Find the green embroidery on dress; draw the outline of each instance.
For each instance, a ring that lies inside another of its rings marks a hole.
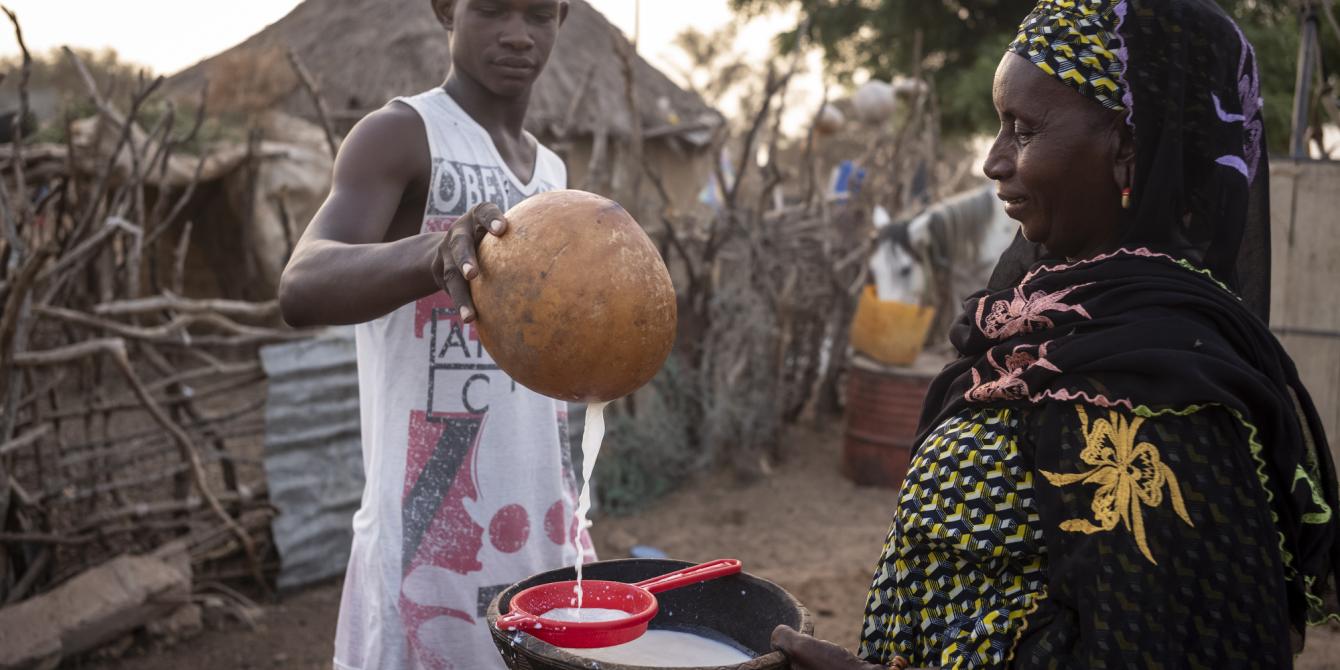
[[[1273,507],[1273,501],[1274,497],[1269,485],[1270,479],[1267,473],[1268,465],[1263,456],[1264,448],[1257,437],[1258,429],[1251,423],[1237,410],[1225,407],[1248,432],[1248,443],[1250,452],[1257,465],[1257,474],[1265,494],[1272,519],[1279,541],[1279,547],[1284,564],[1286,581],[1293,581],[1297,576],[1297,571],[1294,565],[1294,558],[1286,546],[1286,540],[1283,534],[1279,529],[1280,521]]]
[[[1230,408],[1226,408],[1248,432],[1249,447],[1253,458],[1257,463],[1257,472],[1268,502],[1273,502],[1274,497],[1269,485],[1269,478],[1266,473],[1267,463],[1262,455],[1264,450],[1257,436],[1258,429],[1239,412]],[[1306,623],[1311,626],[1332,622],[1340,623],[1340,614],[1326,612],[1324,600],[1313,593],[1315,576],[1302,574],[1303,593],[1307,602]],[[1314,503],[1320,507],[1321,511],[1302,515],[1302,520],[1306,523],[1325,523],[1330,521],[1331,511],[1315,486],[1312,478],[1300,466],[1295,476],[1294,485],[1301,478],[1308,482]],[[1275,524],[1281,553],[1284,563],[1286,582],[1292,582],[1300,575],[1294,565],[1294,558],[1285,545],[1285,537],[1279,529],[1279,518],[1271,504],[1270,509],[1272,520]]]
[[[1168,408],[1156,410],[1144,405],[1136,405],[1132,411],[1133,414],[1148,419],[1169,415],[1183,417],[1189,416],[1209,407],[1211,405],[1191,405],[1182,409],[1176,409]]]
[[[1294,558],[1287,548],[1285,537],[1279,529],[1279,518],[1273,507],[1274,495],[1269,485],[1268,465],[1263,456],[1264,448],[1258,438],[1258,429],[1252,424],[1238,411],[1232,408],[1224,407],[1248,432],[1248,446],[1253,459],[1256,463],[1257,475],[1265,495],[1279,541],[1279,547],[1284,564],[1287,581],[1292,581],[1297,573],[1294,567]],[[1182,409],[1164,409],[1156,410],[1143,405],[1135,407],[1133,412],[1138,415],[1152,418],[1161,415],[1187,416],[1207,408],[1221,405],[1212,404],[1208,405],[1192,405]],[[1313,493],[1313,500],[1321,506],[1329,519],[1330,511],[1314,488]],[[1304,472],[1303,476],[1311,483],[1311,479]]]
[[[1216,278],[1210,270],[1196,266],[1188,260],[1180,258],[1176,260],[1176,264],[1195,273],[1200,274],[1208,278],[1224,290],[1239,300],[1242,300],[1234,291],[1223,282]]]
[[[1313,593],[1316,577],[1308,574],[1304,579],[1304,595],[1308,603],[1305,621],[1308,626],[1316,626],[1334,622],[1340,624],[1340,612],[1327,612],[1324,600]]]
[[[1296,489],[1298,481],[1302,480],[1306,482],[1309,490],[1312,503],[1318,507],[1319,511],[1304,513],[1301,518],[1303,523],[1312,524],[1327,524],[1332,518],[1332,509],[1327,505],[1321,492],[1312,478],[1304,469],[1302,465],[1298,465],[1293,482]]]
[[[1303,514],[1302,519],[1303,523],[1318,524],[1328,523],[1331,518],[1331,509],[1326,503],[1317,481],[1322,479],[1317,445],[1302,409],[1297,393],[1293,388],[1289,387],[1289,393],[1298,419],[1304,442],[1304,462],[1306,466],[1300,465],[1293,481],[1295,489],[1300,478],[1306,481],[1312,502],[1320,510]]]

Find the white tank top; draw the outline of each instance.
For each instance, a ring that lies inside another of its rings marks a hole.
[[[504,667],[491,641],[484,614],[495,593],[532,574],[572,563],[574,556],[565,541],[574,525],[575,490],[566,430],[566,405],[523,388],[499,370],[470,325],[463,324],[447,293],[437,293],[356,328],[363,454],[367,480],[360,509],[353,519],[354,537],[336,634],[335,667],[360,670],[484,670]],[[426,128],[432,164],[430,190],[421,232],[443,231],[478,202],[492,201],[505,211],[531,194],[566,187],[566,170],[560,158],[540,145],[532,178],[523,184],[503,161],[489,135],[440,88],[398,101],[418,111]]]

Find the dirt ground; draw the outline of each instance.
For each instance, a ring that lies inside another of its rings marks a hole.
[[[790,591],[815,614],[816,634],[852,649],[856,645],[865,596],[896,497],[892,491],[857,487],[839,476],[841,426],[819,433],[800,427],[790,434],[789,459],[764,480],[744,485],[725,475],[702,477],[635,517],[598,519],[592,531],[602,559],[624,557],[635,544],[653,545],[675,558],[697,561],[731,556],[742,560],[747,571],[777,582]],[[341,586],[338,581],[309,589],[268,606],[255,631],[238,624],[211,630],[169,649],[132,651],[132,656],[85,666],[122,670],[210,670],[267,668],[328,669]],[[1340,669],[1340,626],[1314,630],[1297,667],[1307,670]]]

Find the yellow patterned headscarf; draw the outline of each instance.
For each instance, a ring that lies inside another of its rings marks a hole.
[[[1010,46],[1011,50],[1028,59],[1044,71],[1109,109],[1124,110],[1122,78],[1123,63],[1118,51],[1119,38],[1117,32],[1123,13],[1123,3],[1118,0],[1040,0],[1021,25],[1017,36]]]

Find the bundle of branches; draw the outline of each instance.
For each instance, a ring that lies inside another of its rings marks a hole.
[[[669,489],[668,481],[722,460],[747,477],[764,472],[780,456],[781,430],[808,413],[827,421],[840,411],[839,379],[846,362],[850,323],[865,280],[874,238],[869,213],[877,203],[898,211],[911,207],[915,166],[933,163],[937,112],[928,92],[896,122],[880,128],[857,162],[871,175],[852,198],[833,199],[821,182],[822,160],[817,156],[814,123],[798,160],[785,162],[780,126],[795,65],[787,72],[769,71],[759,105],[742,137],[719,137],[717,152],[729,145],[739,153],[732,180],[725,177],[717,160],[717,179],[724,191],[720,207],[710,215],[685,213],[673,207],[657,165],[644,161],[644,176],[664,206],[655,214],[663,224],[665,257],[673,269],[680,306],[680,333],[671,362],[653,384],[652,398],[613,416],[598,494],[609,510],[626,511]],[[758,167],[761,146],[768,160]]]
[[[146,551],[172,540],[186,540],[200,581],[247,576],[265,590],[271,509],[266,501],[258,450],[263,429],[264,379],[255,351],[259,344],[305,336],[281,327],[276,304],[182,297],[191,224],[185,217],[208,153],[195,162],[195,178],[172,179],[178,149],[193,140],[205,117],[203,95],[195,118],[183,132],[171,104],[148,131],[141,127],[142,111],[162,80],[140,77],[130,108],[122,112],[105,99],[74,52],[66,52],[83,76],[98,119],[81,125],[67,118],[66,146],[29,145],[16,122],[14,140],[0,152],[0,479],[0,606],[43,592],[86,569],[120,553]],[[25,59],[19,71],[20,119],[27,117],[28,55],[17,19],[9,15]],[[75,125],[94,135],[88,143],[75,143]]]

